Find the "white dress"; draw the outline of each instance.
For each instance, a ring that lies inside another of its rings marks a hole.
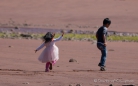
[[[45,46],[46,47],[40,55],[38,59],[40,61],[43,63],[49,62],[56,61],[59,59],[59,50],[57,46],[56,47],[55,42],[59,41],[63,38],[62,37],[61,35],[59,38],[53,40],[53,41],[46,43],[45,42],[36,49],[37,51],[41,49]]]

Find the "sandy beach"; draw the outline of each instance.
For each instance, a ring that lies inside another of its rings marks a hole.
[[[1,42],[0,48],[1,47],[0,53],[1,57],[0,63],[0,82],[1,86],[23,86],[28,83],[28,86],[39,86],[37,85],[46,86],[69,86],[69,84],[76,86],[76,84],[80,84],[83,86],[109,86],[107,85],[112,84],[115,86],[120,86],[123,84],[133,84],[138,85],[138,71],[137,66],[136,64],[138,59],[137,58],[137,54],[138,48],[137,43],[113,42],[109,42],[108,45],[108,54],[106,66],[107,66],[107,71],[103,72],[99,71],[99,67],[97,65],[99,61],[100,57],[100,52],[96,47],[96,45],[92,44],[90,42],[68,41],[61,41],[57,43],[58,48],[59,46],[60,52],[60,58],[56,65],[54,65],[54,67],[52,71],[48,73],[44,72],[45,68],[45,64],[38,61],[37,59],[43,49],[39,51],[39,52],[35,54],[34,52],[35,48],[39,46],[42,42],[39,40],[26,40],[14,39],[16,40],[8,39],[1,39],[0,38]],[[72,58],[77,60],[77,62],[71,63],[68,60]],[[102,82],[106,80],[108,80],[108,82]],[[113,82],[112,80],[119,80]],[[97,82],[93,80],[98,80]]]
[[[43,49],[36,53],[33,51],[43,42],[40,40],[28,39],[4,39],[0,38],[0,86],[70,86],[76,86],[77,84],[81,84],[81,86],[109,86],[111,83],[114,86],[121,86],[124,84],[133,84],[136,86],[138,86],[138,68],[136,64],[138,60],[137,56],[138,48],[138,42],[108,42],[108,55],[106,65],[107,70],[103,72],[99,70],[98,64],[100,59],[100,51],[97,49],[96,44],[92,44],[92,42],[82,41],[61,41],[56,43],[59,48],[60,52],[60,58],[58,62],[54,66],[52,72],[44,72],[45,68],[45,64],[38,61],[38,57]],[[108,16],[112,21],[112,25],[109,27],[109,31],[132,32],[138,33],[137,25],[138,19],[137,14],[138,16],[137,5],[138,1],[136,0],[75,0],[32,0],[28,1],[24,0],[12,0],[12,2],[9,0],[2,0],[0,4],[0,28],[6,28],[18,26],[19,27],[30,28],[41,28],[50,30],[51,29],[75,30],[92,31],[97,31],[98,27],[102,26],[102,20]],[[76,59],[78,62],[69,62],[70,58]]]

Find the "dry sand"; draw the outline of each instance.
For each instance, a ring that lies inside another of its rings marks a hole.
[[[112,24],[110,28],[110,30],[125,32],[138,32],[137,26],[138,18],[137,16],[138,14],[137,8],[138,9],[137,5],[138,1],[136,0],[80,0],[38,0],[32,0],[28,1],[24,0],[12,0],[12,2],[9,0],[2,0],[0,4],[0,23],[3,24],[8,24],[11,18],[16,24],[23,24],[25,23],[30,24],[35,27],[54,28],[63,29],[73,29],[86,30],[90,30],[94,31],[98,29],[94,27],[98,27],[102,25],[102,20],[107,17],[108,17],[112,20]],[[82,26],[80,27],[91,26],[88,28],[79,28],[75,26]],[[68,26],[68,28],[64,27],[67,26]],[[47,26],[45,27],[45,25],[49,25]],[[71,25],[71,26],[69,25],[70,23]]]
[[[82,85],[83,86],[108,86],[112,81],[113,80],[118,80],[113,83],[111,83],[115,86],[120,86],[123,84],[133,84],[138,85],[138,70],[137,65],[136,65],[138,60],[137,55],[138,48],[137,43],[117,42],[109,42],[108,45],[108,54],[106,66],[107,66],[107,71],[103,72],[99,72],[99,68],[97,65],[99,61],[100,57],[100,52],[96,47],[96,45],[92,44],[90,42],[68,41],[61,41],[57,43],[58,48],[59,46],[60,52],[60,58],[56,65],[54,67],[52,71],[48,73],[44,72],[45,66],[45,64],[38,61],[37,59],[43,49],[39,51],[39,52],[35,54],[34,52],[35,48],[39,46],[42,43],[41,40],[9,39],[0,39],[0,59],[1,57],[0,64],[0,86],[26,86],[39,86],[69,86],[70,83],[74,86],[78,83]],[[79,62],[71,63],[67,62],[72,58],[73,58],[77,60]],[[95,79],[98,79],[98,81],[94,82]],[[109,80],[107,81],[105,83],[105,80]]]

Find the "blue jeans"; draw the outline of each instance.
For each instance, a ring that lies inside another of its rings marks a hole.
[[[99,65],[100,66],[105,66],[105,63],[107,55],[107,51],[106,46],[102,43],[98,42],[97,44],[97,48],[100,50],[102,55],[101,54],[101,59]]]

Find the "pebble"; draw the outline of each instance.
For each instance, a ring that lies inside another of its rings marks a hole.
[[[110,49],[107,51],[116,51],[114,49]]]
[[[25,83],[21,83],[24,84],[29,84],[29,82],[23,82]]]
[[[76,86],[83,86],[81,84],[77,84]]]
[[[109,86],[113,86],[111,83]]]
[[[15,27],[15,29],[20,29],[17,27]]]
[[[71,84],[69,84],[69,86],[74,86]]]
[[[124,86],[136,86],[134,85],[121,85]]]
[[[69,62],[76,62],[78,61],[74,59],[70,59]]]
[[[10,49],[12,46],[9,46]]]
[[[72,29],[67,32],[69,33],[73,33],[73,30]]]

